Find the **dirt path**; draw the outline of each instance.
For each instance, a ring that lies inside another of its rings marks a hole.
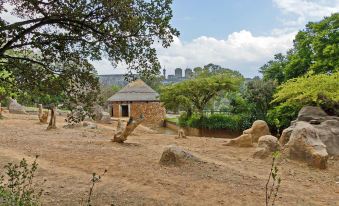
[[[170,135],[155,134],[146,128],[140,127],[128,140],[125,144],[110,143],[115,125],[99,125],[99,129],[91,130],[83,128],[69,129],[60,128],[63,123],[61,116],[58,120],[59,129],[52,131],[45,131],[46,125],[38,124],[37,118],[32,115],[12,115],[6,114],[8,118],[0,121],[0,172],[3,172],[3,165],[13,161],[17,162],[24,157],[31,161],[36,154],[40,155],[39,160],[38,180],[47,179],[43,201],[44,205],[77,205],[85,198],[89,188],[90,179],[93,172],[101,173],[107,168],[107,173],[95,187],[94,205],[169,205],[264,205],[265,183],[270,167],[270,160],[258,160],[251,157],[255,148],[236,148],[222,146],[224,139],[190,137],[184,140],[178,140]],[[308,167],[304,164],[299,162],[284,160],[278,165],[281,170],[282,184],[276,205],[339,205],[339,193],[335,193],[335,177],[339,175],[339,161],[337,157],[329,161],[329,168],[325,170],[319,170]],[[170,144],[177,144],[193,152],[204,159],[207,163],[188,165],[177,167],[166,167],[158,164],[163,148]]]

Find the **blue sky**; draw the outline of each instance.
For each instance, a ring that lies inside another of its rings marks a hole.
[[[292,47],[294,37],[299,30],[304,28],[306,23],[310,21],[319,21],[325,17],[339,11],[339,0],[174,0],[173,7],[173,15],[172,23],[181,33],[180,37],[175,39],[170,48],[165,49],[158,45],[156,45],[159,60],[162,66],[166,68],[168,74],[173,74],[175,68],[179,67],[184,68],[188,67],[192,68],[212,63],[220,65],[224,67],[240,71],[246,77],[253,77],[259,74],[257,70],[277,53],[284,53]],[[120,74],[126,71],[124,65],[119,65],[114,69],[107,60],[93,63],[100,74]]]
[[[249,30],[255,35],[262,35],[269,34],[271,30],[282,24],[279,19],[283,17],[280,10],[273,4],[271,0],[212,0],[208,1],[204,0],[174,0],[173,9],[173,24],[181,33],[180,38],[184,41],[190,41],[201,36],[211,36],[220,39],[224,38],[229,34],[235,31],[239,31],[244,29]]]

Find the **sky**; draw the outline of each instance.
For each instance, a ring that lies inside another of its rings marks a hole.
[[[166,48],[156,47],[159,60],[163,68],[166,68],[167,74],[173,74],[175,68],[192,68],[212,63],[220,65],[224,67],[240,71],[246,77],[253,77],[259,74],[257,70],[277,53],[283,53],[292,47],[294,37],[298,31],[304,28],[306,23],[310,21],[319,21],[325,17],[339,11],[339,0],[173,0],[173,14],[172,25],[180,31],[180,36],[174,40],[170,48]],[[120,74],[125,72],[124,66],[112,67],[107,59],[99,62],[93,62],[99,74]]]
[[[162,67],[167,69],[167,74],[174,74],[175,68],[193,68],[198,66],[202,66],[212,63],[228,68],[240,71],[245,77],[253,77],[259,75],[258,69],[273,57],[277,53],[284,53],[292,47],[294,37],[299,30],[304,29],[308,21],[319,21],[325,17],[339,11],[339,0],[173,0],[173,18],[171,24],[180,31],[180,36],[174,38],[174,41],[169,48],[163,48],[158,45],[154,45],[157,50],[157,54]],[[99,74],[124,74],[127,67],[121,64],[114,68],[106,58],[101,61],[92,62]],[[16,21],[15,17],[7,13],[0,15],[9,21]]]

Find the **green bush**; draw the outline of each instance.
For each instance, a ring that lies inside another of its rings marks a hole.
[[[207,116],[201,116],[197,114],[193,114],[191,117],[187,117],[187,115],[186,114],[182,114],[179,118],[179,125],[183,127],[201,128],[212,129],[229,129],[233,131],[241,131],[246,129],[250,127],[253,121],[253,119],[250,114],[231,115],[219,114],[214,114]]]
[[[26,160],[22,159],[19,164],[8,163],[5,167],[6,173],[5,171],[6,177],[3,175],[0,176],[0,205],[9,206],[15,205],[22,206],[30,206],[41,205],[39,201],[43,191],[43,189],[40,189],[41,184],[40,182],[40,187],[34,180],[36,170],[38,165],[35,159],[31,166],[29,166]]]

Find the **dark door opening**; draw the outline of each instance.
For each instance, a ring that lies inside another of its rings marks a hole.
[[[122,117],[129,117],[129,110],[128,105],[121,105],[121,113]]]

